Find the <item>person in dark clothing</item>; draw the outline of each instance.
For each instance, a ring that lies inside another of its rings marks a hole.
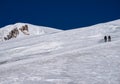
[[[111,36],[108,36],[108,40],[110,43],[111,39]]]
[[[104,36],[104,41],[107,42],[107,36]]]

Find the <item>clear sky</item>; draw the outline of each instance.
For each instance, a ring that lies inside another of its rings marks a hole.
[[[2,27],[6,25],[13,24],[19,22],[24,22],[33,24],[38,25],[52,27],[60,29],[71,29],[81,27],[88,26],[99,23],[120,19],[120,0],[0,0],[0,27]]]

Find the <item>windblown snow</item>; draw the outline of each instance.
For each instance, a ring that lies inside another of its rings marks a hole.
[[[69,30],[64,31],[55,29],[43,28],[35,28],[31,26],[31,30],[29,30],[29,33],[33,36],[30,36],[24,37],[23,33],[19,35],[21,38],[3,41],[0,42],[0,84],[120,84],[120,44],[120,20],[116,20],[111,22],[103,23],[99,24],[88,27]],[[104,38],[105,34],[106,36],[110,35],[112,39],[111,38],[111,42],[104,42]],[[11,25],[1,29],[0,31],[6,29],[7,31],[13,28],[13,24]],[[20,25],[16,28],[21,27],[20,24],[15,24],[14,26],[18,25]],[[4,33],[6,34],[0,34],[3,36],[8,33]],[[44,33],[47,32],[49,33]]]

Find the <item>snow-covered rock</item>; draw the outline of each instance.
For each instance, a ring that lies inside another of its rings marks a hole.
[[[25,38],[21,38],[2,42],[0,42],[0,84],[120,84],[120,44],[120,20],[116,20],[111,22],[94,25],[89,27],[73,29],[52,34],[48,34],[40,36],[33,36]],[[104,39],[103,39],[105,35],[111,35],[113,41],[109,42],[104,42]]]
[[[9,34],[12,30],[17,29],[19,33],[17,36],[17,38],[19,38],[29,36],[42,35],[54,33],[62,31],[62,30],[57,29],[53,28],[46,27],[33,25],[32,24],[24,23],[18,23],[10,25],[0,28],[0,39],[1,41],[5,39],[3,38],[8,36],[6,35],[10,35]],[[28,31],[23,31],[23,32],[19,29],[25,26],[26,24],[28,28]]]

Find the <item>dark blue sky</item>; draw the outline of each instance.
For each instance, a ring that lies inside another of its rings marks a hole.
[[[15,23],[20,22],[24,22],[31,23],[37,25],[52,27],[60,29],[69,29],[81,27],[88,26],[99,23],[104,22],[120,19],[120,0],[59,0],[21,0],[1,0],[0,3],[0,27],[2,27],[6,25]]]

